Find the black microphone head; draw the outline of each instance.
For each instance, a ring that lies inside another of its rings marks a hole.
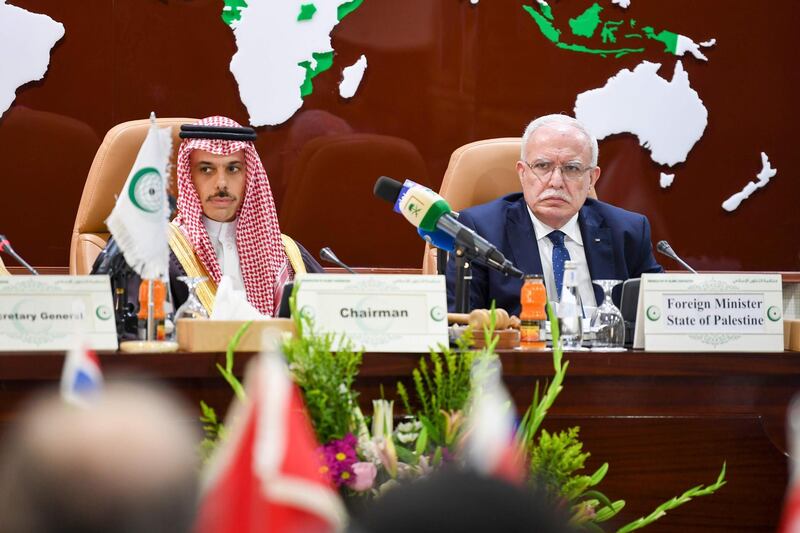
[[[673,253],[672,249],[668,242],[666,240],[662,240],[657,243],[656,247],[657,251],[663,254],[668,255],[672,255]]]
[[[402,183],[386,176],[380,176],[376,182],[373,191],[375,196],[393,204],[395,203],[402,189]]]

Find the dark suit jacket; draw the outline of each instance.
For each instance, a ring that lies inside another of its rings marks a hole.
[[[591,279],[616,279],[623,280],[640,277],[642,273],[662,272],[662,268],[656,261],[653,255],[649,223],[643,215],[624,210],[593,199],[588,199],[580,210],[578,220]],[[515,266],[527,274],[543,274],[542,267],[532,222],[522,193],[514,193],[488,203],[465,209],[460,213],[459,221],[475,231],[497,247]],[[471,308],[489,308],[492,301],[512,314],[518,314],[520,310],[520,292],[522,280],[505,276],[472,261]],[[455,266],[452,256],[447,268],[447,293],[449,310],[454,310],[455,292]],[[597,301],[602,303],[602,290],[594,285]],[[620,286],[614,290],[615,302],[619,306]]]

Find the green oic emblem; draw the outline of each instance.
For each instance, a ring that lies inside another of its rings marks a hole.
[[[97,318],[104,321],[110,319],[113,313],[109,307],[105,305],[99,305],[96,310],[96,314]]]
[[[128,191],[129,197],[134,206],[143,211],[150,213],[155,213],[161,210],[163,206],[165,190],[162,178],[158,170],[152,167],[145,167],[136,172],[131,181]]]
[[[439,322],[443,320],[446,316],[446,312],[442,308],[438,306],[434,306],[430,311],[430,315],[433,321]]]
[[[660,309],[656,306],[652,305],[652,306],[648,307],[646,311],[646,315],[649,320],[653,321],[657,321],[661,317],[661,313]]]
[[[779,320],[781,316],[781,310],[776,306],[772,306],[768,308],[767,312],[767,316],[769,320],[774,322]]]

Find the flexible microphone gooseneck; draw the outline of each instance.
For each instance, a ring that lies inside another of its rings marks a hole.
[[[325,247],[320,250],[319,256],[323,261],[335,264],[338,266],[343,268],[347,271],[352,274],[357,274],[357,272],[340,260],[335,254],[329,247]]]
[[[8,240],[5,235],[0,234],[0,250],[6,253],[14,259],[21,265],[27,269],[31,274],[36,275],[40,274],[29,264],[16,253]]]
[[[694,269],[676,254],[672,248],[666,240],[662,240],[657,243],[656,248],[658,252],[672,259],[689,271],[695,274],[698,272]]]
[[[455,241],[471,259],[476,259],[506,275],[522,278],[524,274],[518,269],[491,243],[457,220],[447,202],[439,195],[427,188],[416,184],[407,189],[401,197],[404,187],[402,183],[382,175],[376,182],[374,189],[375,196],[395,205],[396,209],[414,226],[426,232],[441,231],[453,237]]]

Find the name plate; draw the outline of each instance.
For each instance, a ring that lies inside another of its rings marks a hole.
[[[316,333],[328,332],[345,335],[359,349],[377,352],[428,352],[431,347],[448,343],[445,280],[443,276],[361,274],[351,275],[329,274],[311,274],[298,276],[297,309],[313,318]]]
[[[108,276],[1,276],[0,281],[0,351],[41,351],[68,350],[74,347],[76,334],[80,334],[89,347],[96,350],[114,350],[118,348],[110,281]]]
[[[642,278],[637,315],[634,347],[643,347],[650,351],[713,352],[717,351],[766,352],[783,351],[782,282],[779,274],[644,274]]]

